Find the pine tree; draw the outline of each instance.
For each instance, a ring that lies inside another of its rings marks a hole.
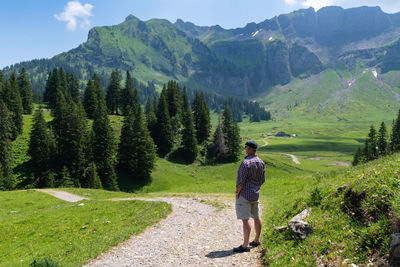
[[[152,104],[151,99],[149,96],[145,107],[145,109],[146,119],[148,128],[153,139],[154,139],[155,133],[156,128],[155,128],[157,121],[156,113],[155,112],[153,102]]]
[[[16,139],[18,135],[22,133],[23,121],[23,109],[21,97],[20,98],[20,93],[16,76],[14,72],[12,72],[9,79],[7,80],[3,89],[3,100],[9,112],[11,118],[12,140]]]
[[[49,73],[45,88],[44,97],[44,101],[48,103],[50,108],[54,110],[56,103],[57,93],[60,92],[63,94],[65,100],[66,98],[65,91],[66,91],[65,87],[66,83],[65,74],[62,69],[58,70],[57,68],[54,68],[52,72]]]
[[[213,161],[220,162],[224,161],[228,158],[229,154],[229,151],[226,145],[226,134],[223,132],[220,117],[219,118],[219,122],[216,129],[214,133],[213,143],[208,147],[208,157],[212,159]]]
[[[363,162],[366,162],[372,159],[373,159],[373,157],[371,151],[371,147],[369,143],[369,140],[368,137],[365,141],[365,143],[364,147],[362,151],[362,154]]]
[[[382,122],[379,129],[378,136],[378,154],[381,155],[386,155],[387,153],[388,144],[387,143],[387,133],[386,126],[384,122]]]
[[[191,110],[186,90],[184,87],[183,96],[183,109],[182,122],[183,126],[182,137],[182,154],[183,158],[189,162],[193,162],[196,159],[198,151],[197,142],[194,126],[192,110]]]
[[[66,73],[66,77],[68,93],[71,97],[75,104],[80,104],[81,102],[81,96],[79,88],[79,82],[78,78],[74,75],[70,73]]]
[[[33,99],[32,94],[31,84],[29,80],[28,75],[25,69],[26,68],[22,68],[20,73],[18,77],[18,84],[20,92],[23,109],[23,113],[26,114],[31,114],[32,112]]]
[[[93,119],[94,115],[95,110],[96,111],[98,103],[98,98],[97,91],[94,80],[93,79],[89,79],[86,86],[84,94],[83,104],[87,115],[89,119]]]
[[[93,132],[92,141],[91,140],[93,154],[92,156],[95,164],[96,164],[98,173],[103,187],[108,190],[118,190],[117,178],[114,167],[115,163],[115,151],[116,149],[114,133],[109,120],[105,107],[100,103],[94,117],[92,128]]]
[[[171,118],[177,116],[179,117],[181,114],[182,104],[181,99],[180,90],[179,86],[176,81],[172,80],[168,82],[166,90],[167,99],[168,107],[168,111]]]
[[[390,147],[391,151],[396,152],[400,150],[400,110],[399,110],[397,118],[393,122],[393,124],[391,136]]]
[[[233,117],[227,102],[225,102],[225,105],[222,117],[222,129],[223,131],[226,135],[226,143],[229,153],[229,158],[234,161],[238,160],[240,149],[240,133],[239,128],[237,123]]]
[[[30,140],[29,145],[28,154],[31,158],[30,163],[31,169],[33,172],[36,180],[40,180],[44,177],[46,172],[50,169],[51,149],[51,145],[50,141],[49,134],[46,123],[44,119],[42,109],[37,109],[34,115],[34,124],[30,136]]]
[[[171,124],[168,109],[168,105],[166,99],[165,90],[163,90],[160,96],[159,103],[157,109],[157,120],[155,136],[154,141],[157,146],[159,155],[165,155],[170,152],[173,146],[173,136]]]
[[[50,188],[54,187],[55,181],[54,182],[54,177],[53,173],[49,170],[47,170],[41,175],[37,182],[37,186],[41,188]]]
[[[378,158],[377,140],[376,139],[376,131],[373,125],[371,125],[370,131],[368,137],[368,143],[370,147],[369,149],[370,153],[370,157],[369,160],[373,160],[377,158]]]
[[[100,189],[102,189],[103,188],[99,177],[97,172],[97,168],[95,163],[93,162],[91,162],[88,167],[87,173],[86,174],[87,178],[86,179],[87,183],[85,186],[89,188]]]
[[[126,113],[128,108],[131,108],[136,105],[136,100],[134,96],[134,85],[129,71],[126,72],[126,76],[125,87],[121,90],[120,99],[121,106],[124,116]]]
[[[59,172],[57,177],[58,183],[58,187],[72,187],[76,186],[76,184],[73,178],[72,178],[68,169],[67,166],[64,165]]]
[[[156,147],[151,137],[146,124],[145,117],[142,110],[140,105],[136,112],[136,115],[133,123],[134,137],[133,135],[134,155],[137,163],[134,172],[134,177],[138,180],[144,182],[150,181],[150,175],[154,166],[156,155]]]
[[[107,89],[106,100],[106,104],[110,114],[114,115],[114,114],[118,115],[120,95],[120,75],[117,69],[111,73],[111,76],[109,84]]]
[[[361,158],[362,156],[362,152],[360,147],[359,146],[354,156],[352,164],[354,166],[358,165],[362,160]]]
[[[133,124],[135,119],[132,111],[132,107],[126,107],[124,120],[123,125],[121,131],[120,141],[118,149],[118,164],[120,169],[127,170],[133,170],[137,168],[137,161],[135,153],[134,134]]]
[[[210,114],[209,109],[207,105],[204,93],[200,93],[196,92],[195,97],[192,104],[194,116],[194,122],[196,133],[197,140],[199,144],[201,144],[205,142],[209,138],[211,129]]]
[[[0,102],[0,189],[4,189],[9,190],[13,189],[14,185],[14,178],[12,172],[13,159],[12,150],[12,144],[11,140],[12,136],[11,122],[10,124],[11,117],[7,108],[4,103]]]

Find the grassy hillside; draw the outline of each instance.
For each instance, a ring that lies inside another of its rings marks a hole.
[[[302,265],[309,266],[319,264],[333,264],[337,266],[344,264],[373,262],[374,265],[382,264],[387,257],[392,231],[399,231],[398,215],[400,211],[398,190],[400,186],[399,166],[400,155],[396,154],[370,163],[346,170],[313,175],[307,183],[302,183],[304,190],[299,190],[295,193],[286,188],[281,188],[283,194],[287,194],[291,196],[279,203],[275,201],[267,201],[268,208],[265,217],[267,223],[264,236],[265,260],[273,266],[297,266]],[[309,238],[302,242],[295,239],[286,231],[280,233],[274,232],[274,227],[286,224],[293,216],[302,211],[306,207],[312,207],[311,214],[308,221],[314,228],[314,232]],[[339,186],[347,186],[342,190],[338,190]]]
[[[308,120],[313,121],[348,122],[352,124],[361,122],[370,123],[384,120],[390,123],[387,114],[396,114],[400,106],[398,101],[400,97],[400,89],[398,81],[400,76],[400,72],[395,71],[385,74],[378,74],[379,70],[372,68],[365,68],[360,65],[356,68],[351,68],[350,71],[343,68],[337,71],[329,69],[321,73],[302,80],[298,79],[284,86],[278,86],[269,92],[257,96],[256,99],[262,103],[279,118],[291,118],[295,121],[301,121]]]

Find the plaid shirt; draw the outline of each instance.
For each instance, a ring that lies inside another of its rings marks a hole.
[[[259,198],[259,194],[261,185],[265,182],[265,166],[263,161],[256,155],[252,156],[246,156],[239,167],[237,177],[236,186],[241,185],[243,188],[239,194],[249,201],[257,201]]]

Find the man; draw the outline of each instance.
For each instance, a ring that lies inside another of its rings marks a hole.
[[[247,155],[239,167],[237,176],[236,187],[236,212],[237,218],[243,221],[243,229],[244,239],[243,244],[238,247],[234,248],[234,252],[249,252],[250,249],[249,245],[255,247],[261,245],[259,240],[261,231],[262,222],[259,215],[258,199],[261,185],[265,182],[265,166],[263,161],[256,155],[257,143],[253,141],[248,141],[245,145],[245,149]],[[254,221],[254,225],[256,233],[255,239],[249,243],[251,228],[249,220],[251,216]]]

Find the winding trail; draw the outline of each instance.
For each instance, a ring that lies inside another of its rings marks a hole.
[[[257,266],[261,266],[261,249],[253,248],[250,253],[234,254],[232,248],[241,244],[242,238],[242,222],[236,219],[233,199],[229,201],[210,197],[193,198],[175,197],[159,197],[157,198],[131,198],[109,199],[113,201],[140,200],[151,201],[162,201],[170,203],[173,207],[173,211],[167,218],[162,220],[157,224],[150,227],[140,234],[129,238],[115,247],[93,259],[86,266],[167,266]],[[224,204],[224,208],[218,209],[211,204],[217,201]],[[70,197],[64,198],[65,194],[51,194],[67,201],[71,201]],[[50,194],[49,190],[39,190],[45,193]]]
[[[291,157],[293,162],[296,164],[301,164],[298,158],[295,156],[291,154],[283,154],[282,152],[282,155],[285,155]]]
[[[293,162],[296,164],[301,164],[301,163],[298,158],[295,155],[282,153],[280,154],[283,155],[291,157]],[[270,144],[269,143],[269,142],[265,140],[268,138],[265,138],[263,139],[264,143],[261,147],[265,147]]]
[[[35,190],[49,194],[57,198],[70,202],[77,202],[87,198],[76,195],[68,192],[55,190],[49,189],[35,189]]]

